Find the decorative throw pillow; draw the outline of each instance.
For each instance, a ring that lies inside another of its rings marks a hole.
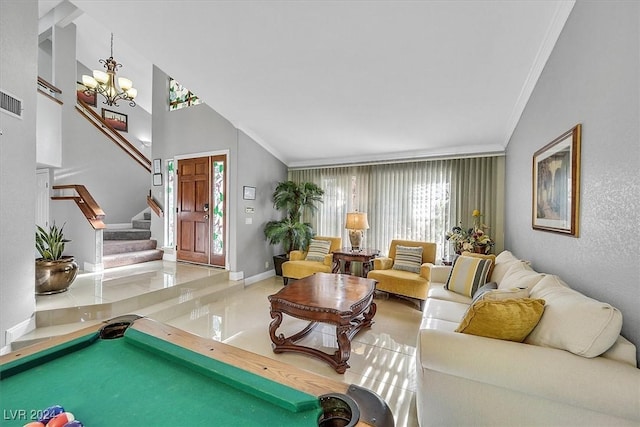
[[[419,246],[415,247],[403,246],[398,245],[396,248],[396,253],[392,269],[408,271],[416,273],[420,273],[420,267],[421,269],[423,247]]]
[[[616,341],[620,334],[623,322],[622,315],[619,310],[609,304],[588,297],[572,289],[556,275],[547,275],[536,286],[531,289],[531,298],[543,298],[547,302],[544,315],[539,324],[525,341],[529,344],[562,349],[584,357],[590,358],[598,356],[609,349]]]
[[[527,288],[531,290],[546,274],[535,272],[528,264],[521,262],[514,264],[509,268],[500,282],[498,282],[498,289]]]
[[[490,259],[483,259],[475,257],[460,256],[456,259],[446,284],[445,289],[470,297],[474,294],[479,287],[485,284],[492,262]]]
[[[476,292],[473,295],[472,304],[483,297],[483,295],[493,290],[497,290],[497,283],[495,282],[489,282],[478,288]]]
[[[513,288],[509,289],[497,289],[489,291],[485,293],[481,296],[481,299],[494,301],[510,299],[517,299],[526,298],[530,297],[528,288]]]
[[[496,263],[496,255],[492,254],[481,254],[472,252],[464,251],[463,251],[461,255],[466,256],[475,257],[483,259],[490,259],[492,262],[489,272],[487,276],[487,280],[494,281],[491,276],[492,276],[492,272]]]
[[[312,239],[309,246],[305,260],[310,261],[317,261],[321,262],[324,261],[324,257],[329,253],[331,242],[326,240],[320,240]]]
[[[518,342],[522,342],[537,325],[544,312],[544,300],[525,298],[494,301],[480,300],[470,306],[459,326],[455,331],[473,335]]]

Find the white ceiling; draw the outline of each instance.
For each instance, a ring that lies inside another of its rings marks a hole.
[[[114,57],[125,65],[119,73],[132,79],[139,90],[139,106],[150,110],[151,64],[155,64],[194,92],[206,103],[288,165],[294,167],[426,157],[503,152],[550,53],[573,6],[573,1],[231,1],[184,0],[144,1],[71,0],[87,14],[74,19],[78,29],[78,59],[90,68],[98,67],[97,59],[108,56],[110,30],[115,34]],[[40,0],[41,16],[60,1]]]

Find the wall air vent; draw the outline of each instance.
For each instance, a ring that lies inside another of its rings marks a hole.
[[[0,90],[0,111],[17,118],[22,119],[23,106],[22,108],[23,101],[7,93],[3,90]]]

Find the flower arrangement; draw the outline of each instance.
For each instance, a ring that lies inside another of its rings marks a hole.
[[[472,212],[473,222],[473,226],[469,228],[458,226],[453,227],[451,232],[446,233],[445,239],[453,242],[455,252],[459,254],[464,251],[488,254],[495,243],[492,240],[486,233],[488,226],[481,222],[482,215],[477,209]]]

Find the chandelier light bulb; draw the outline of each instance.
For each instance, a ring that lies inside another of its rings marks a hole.
[[[133,88],[131,88],[125,92],[127,93],[129,99],[134,99],[137,95],[137,89]]]
[[[91,89],[95,89],[97,87],[98,83],[93,77],[87,75],[83,75],[82,78],[83,85]]]
[[[107,83],[109,79],[108,74],[102,71],[98,70],[94,70],[93,72],[93,76],[95,80],[99,83],[103,85]]]
[[[119,77],[118,80],[119,85],[122,90],[126,92],[127,91],[132,88],[133,84],[132,81],[124,77]]]

